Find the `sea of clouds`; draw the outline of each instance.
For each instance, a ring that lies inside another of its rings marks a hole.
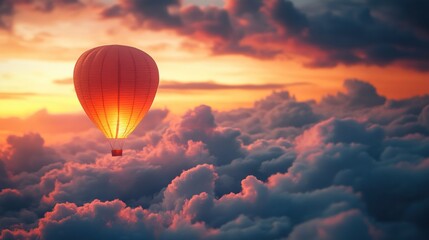
[[[344,82],[344,91],[324,97],[321,101],[298,101],[287,91],[277,92],[255,103],[253,107],[220,112],[203,105],[189,111],[182,116],[174,116],[166,110],[153,109],[126,143],[124,157],[114,158],[110,156],[107,142],[96,128],[81,129],[66,143],[50,145],[45,143],[42,132],[33,131],[25,134],[7,136],[6,145],[0,147],[0,239],[7,239],[266,239],[389,239],[429,239],[429,95],[400,100],[387,99],[379,95],[373,86],[361,80],[351,79]],[[62,122],[50,121],[51,127]],[[44,118],[57,119],[53,114]]]

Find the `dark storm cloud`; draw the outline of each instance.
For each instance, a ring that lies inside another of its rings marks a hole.
[[[147,24],[153,28],[176,27],[180,26],[182,24],[179,16],[175,13],[171,13],[171,10],[180,6],[180,0],[124,0],[118,5],[113,5],[107,8],[101,12],[102,16],[107,18],[110,17],[117,17],[122,16],[127,13],[131,13],[135,15],[142,23]]]
[[[284,32],[289,35],[293,35],[301,33],[304,29],[308,27],[308,21],[305,14],[296,9],[293,3],[289,1],[279,0],[272,0],[268,1],[267,8],[267,14],[272,20],[278,24]]]
[[[316,67],[331,66],[335,66],[340,63],[347,65],[359,64],[363,64],[383,66],[398,61],[410,61],[417,66],[424,61],[425,57],[428,53],[429,49],[427,45],[429,39],[414,32],[409,29],[387,22],[375,17],[372,9],[365,5],[357,7],[349,8],[345,10],[333,8],[320,15],[315,16],[311,19],[311,23],[306,36],[302,36],[301,40],[310,44],[318,47],[326,52],[326,57],[315,60],[307,65]]]
[[[263,2],[259,0],[238,0],[234,1],[227,1],[227,8],[230,9],[231,13],[235,15],[241,16],[247,14],[254,15],[258,14],[258,13],[263,5]]]
[[[400,24],[406,24],[419,30],[425,32],[423,33],[429,34],[429,17],[426,13],[426,10],[429,9],[429,2],[422,0],[414,0],[410,1],[402,0],[395,0],[391,1],[387,0],[368,0],[369,4],[374,7],[375,10],[381,12],[384,16],[388,18],[392,21],[394,21]]]
[[[340,64],[349,65],[362,64],[383,66],[397,62],[401,62],[405,67],[412,67],[418,70],[428,70],[425,59],[429,52],[428,43],[429,39],[427,35],[422,35],[418,32],[404,26],[402,21],[397,19],[392,20],[393,16],[387,17],[379,17],[376,12],[389,12],[390,4],[377,4],[372,5],[364,2],[342,1],[328,1],[324,7],[315,14],[302,10],[307,16],[308,20],[308,24],[306,28],[306,32],[298,37],[300,41],[316,47],[325,52],[324,57],[315,57],[313,61],[309,62],[306,66],[321,67],[332,67]],[[396,3],[401,2],[401,4],[393,4],[394,6],[404,4],[408,6],[407,8],[402,8],[401,12],[406,15],[412,15],[414,9],[423,9],[427,4],[422,1],[417,1],[412,3],[401,1],[396,1]],[[419,22],[422,23],[426,22],[422,17]],[[386,3],[388,1],[378,1]],[[398,11],[398,6],[394,7]]]
[[[316,1],[307,3],[304,7],[298,8],[293,2],[285,0],[260,0],[244,1],[228,0],[223,8],[217,7],[183,6],[177,1],[134,1],[128,0],[119,5],[110,6],[102,13],[104,17],[116,17],[131,13],[142,23],[150,22],[153,29],[170,28],[181,34],[190,36],[197,40],[211,43],[213,54],[242,54],[260,58],[270,58],[283,54],[287,54],[289,50],[282,47],[291,40],[299,42],[303,48],[314,47],[320,50],[318,55],[310,56],[311,60],[304,65],[311,67],[333,67],[340,64],[349,65],[354,65],[358,64],[384,66],[391,64],[400,64],[405,67],[423,71],[429,70],[426,59],[429,54],[429,40],[427,15],[423,9],[427,9],[427,1],[417,0],[412,2],[401,0],[390,1],[380,0],[354,1],[344,1],[332,0],[321,3]]]
[[[116,5],[113,5],[104,9],[101,13],[101,16],[105,18],[119,17],[124,15],[125,14],[125,10],[119,5],[115,4]]]
[[[426,190],[429,180],[429,96],[423,96],[400,100],[391,100],[379,95],[372,85],[360,80],[345,80],[345,91],[325,98],[319,103],[312,101],[298,101],[287,92],[276,92],[255,103],[253,107],[214,113],[211,108],[203,105],[189,111],[180,117],[168,117],[168,110],[151,110],[144,127],[130,137],[128,146],[122,158],[110,158],[101,134],[91,130],[84,132],[68,143],[46,147],[40,135],[10,136],[2,149],[0,165],[0,225],[2,239],[70,239],[101,238],[105,239],[130,238],[161,239],[275,239],[283,238],[294,239],[410,239],[425,240],[429,235],[427,217],[429,206],[429,194]]]
[[[308,67],[334,67],[338,65],[362,65],[379,66],[396,65],[421,71],[429,71],[427,59],[429,52],[429,22],[426,12],[428,5],[427,1],[421,0],[408,1],[404,0],[382,0],[342,1],[338,0],[322,1],[309,1],[302,5],[286,0],[257,0],[245,1],[231,0],[225,1],[225,7],[186,5],[177,0],[124,0],[105,7],[99,14],[104,18],[114,18],[134,16],[136,22],[130,25],[134,28],[138,27],[155,30],[172,30],[180,34],[208,44],[213,54],[240,54],[263,59],[288,56],[291,52],[309,57],[308,61],[303,64]],[[74,0],[45,0],[41,1],[23,0],[17,1],[1,0],[0,5],[0,28],[12,29],[14,10],[23,4],[30,5],[41,11],[49,12],[58,7],[85,6],[85,2]],[[316,50],[311,55],[308,49]],[[291,43],[295,44],[291,50]]]
[[[232,28],[229,15],[226,10],[213,7],[209,7],[204,9],[196,6],[190,6],[183,9],[181,17],[183,18],[184,24],[185,27],[180,30],[186,34],[190,34],[199,33],[209,37],[219,38],[223,40],[226,40],[232,36]]]
[[[13,4],[12,0],[0,0],[0,29],[10,29],[12,24],[12,16],[14,11],[13,8]]]

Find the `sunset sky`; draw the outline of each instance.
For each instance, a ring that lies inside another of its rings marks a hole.
[[[0,239],[116,239],[203,239],[370,240],[429,240],[429,1],[423,0],[0,0]],[[158,65],[160,77],[158,92],[151,109],[136,130],[126,139],[122,157],[112,157],[107,139],[85,115],[74,90],[73,72],[76,61],[83,52],[98,46],[112,44],[133,46],[150,54]]]
[[[76,98],[71,80],[74,65],[78,57],[86,50],[99,45],[116,44],[130,45],[148,52],[158,64],[161,78],[161,87],[154,104],[156,108],[167,108],[178,114],[203,103],[220,110],[251,106],[253,102],[275,90],[287,89],[299,99],[319,99],[325,95],[340,90],[343,80],[350,78],[362,79],[373,84],[381,94],[395,99],[428,93],[428,63],[427,59],[429,43],[425,24],[417,22],[420,16],[407,15],[402,22],[395,16],[400,14],[401,1],[395,6],[388,7],[386,1],[370,1],[366,4],[355,3],[351,4],[330,2],[322,4],[317,1],[293,1],[285,3],[250,1],[186,1],[170,0],[158,1],[149,7],[145,7],[145,1],[82,0],[60,1],[45,0],[37,1],[13,1],[3,0],[0,14],[0,115],[7,117],[15,116],[26,117],[41,109],[46,109],[52,113],[80,112],[81,108]],[[187,83],[195,83],[189,88]]]

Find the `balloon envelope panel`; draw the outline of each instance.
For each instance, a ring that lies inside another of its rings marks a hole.
[[[107,138],[114,139],[119,139],[126,138],[137,126],[149,109],[153,101],[158,87],[159,79],[158,69],[155,62],[149,55],[142,51],[132,47],[117,45],[108,45],[94,48],[87,51],[79,58],[75,66],[74,75],[74,82],[76,93],[81,104],[88,116]]]

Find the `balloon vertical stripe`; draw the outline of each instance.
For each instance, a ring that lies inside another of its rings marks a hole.
[[[134,114],[136,93],[137,81],[136,83],[137,76],[137,72],[136,74],[137,68],[135,59],[133,55],[129,50],[128,52],[133,62],[132,66],[134,71],[133,70],[134,76],[133,80],[134,85],[133,100],[131,112],[131,116],[128,120],[128,122],[125,129],[125,133],[127,133],[130,125],[133,114]]]

